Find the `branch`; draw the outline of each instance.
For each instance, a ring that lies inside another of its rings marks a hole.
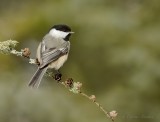
[[[74,82],[72,78],[68,78],[67,80],[60,82],[59,83],[65,87],[71,92],[75,94],[79,94],[84,97],[85,97],[97,105],[96,106],[100,107],[99,108],[107,117],[113,121],[114,121],[116,117],[119,114],[115,111],[107,112],[101,104],[98,104],[100,103],[96,101],[96,96],[94,95],[90,95],[90,96],[85,93],[81,91],[82,85],[82,83],[78,82]],[[25,48],[20,51],[15,50],[16,45],[17,47],[18,42],[14,40],[6,40],[8,41],[0,42],[0,53],[9,55],[10,54],[15,54],[13,55],[24,57],[29,59],[29,63],[32,64],[36,64],[37,66],[38,62],[36,59],[31,59],[30,57],[31,51],[30,53],[29,48]],[[50,71],[48,72],[47,70],[46,75],[52,78],[54,78],[54,73]]]

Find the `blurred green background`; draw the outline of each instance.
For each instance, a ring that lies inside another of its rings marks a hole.
[[[35,56],[36,48],[43,37],[54,24],[64,23],[70,26],[75,33],[71,38],[71,49],[69,59],[61,70],[64,78],[72,77],[75,81],[83,82],[83,91],[89,94],[95,94],[98,100],[108,111],[115,110],[119,113],[116,122],[160,122],[160,47],[160,18],[159,14],[160,10],[160,1],[156,0],[67,0],[46,0],[42,1],[38,0],[0,0],[0,41],[4,41],[9,39],[13,39],[20,42],[17,48],[19,50],[26,47],[30,48],[33,59]],[[39,89],[31,89],[26,86],[37,67],[29,64],[27,59],[22,58],[11,55],[1,55],[0,56],[0,121],[3,122],[103,122],[110,121],[94,104],[81,96],[71,93],[61,85],[56,83],[52,78],[44,77]]]

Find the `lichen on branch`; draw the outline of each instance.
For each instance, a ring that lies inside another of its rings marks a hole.
[[[0,53],[2,53],[2,54],[11,54],[11,53],[14,53],[13,49],[14,50],[14,49],[18,43],[18,41],[15,41],[15,40],[7,40],[7,41],[0,42]],[[12,52],[13,51],[13,52]],[[16,53],[16,52],[15,52]]]

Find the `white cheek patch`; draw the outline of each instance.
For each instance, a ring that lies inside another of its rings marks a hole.
[[[58,38],[64,38],[70,33],[68,32],[63,32],[55,29],[51,29],[53,30],[50,30],[49,35],[50,33],[53,37]]]

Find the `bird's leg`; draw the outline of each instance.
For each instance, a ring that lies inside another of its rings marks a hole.
[[[60,81],[62,76],[62,74],[58,71],[60,70],[57,70],[57,74],[56,72],[54,79],[55,77],[55,80]]]

